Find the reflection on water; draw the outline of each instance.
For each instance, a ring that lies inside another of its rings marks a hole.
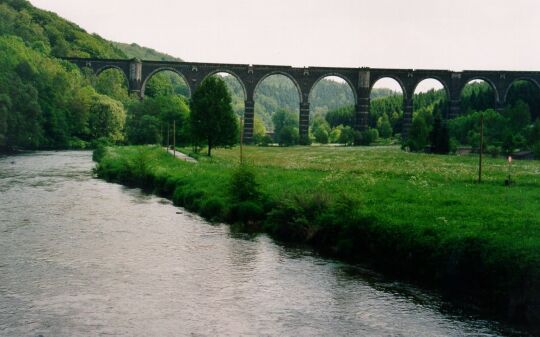
[[[0,158],[0,336],[86,336],[90,335],[143,336],[215,335],[238,336],[485,336],[518,335],[494,323],[441,312],[442,303],[437,298],[397,283],[390,283],[363,269],[318,257],[306,250],[278,246],[263,234],[255,237],[230,233],[228,226],[208,224],[198,217],[175,207],[167,200],[91,178],[91,154],[87,152],[40,152],[32,154]]]

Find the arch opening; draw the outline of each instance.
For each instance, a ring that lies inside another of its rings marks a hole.
[[[482,111],[496,108],[497,97],[497,93],[495,88],[491,82],[478,78],[480,79],[473,79],[467,82],[460,91],[460,111],[462,115],[467,115],[472,113],[475,111]]]
[[[340,76],[331,74],[323,76],[317,80],[311,89],[309,94],[310,110],[310,122],[309,129],[311,133],[311,137],[313,141],[320,144],[335,143],[346,140],[344,136],[340,139],[342,127],[353,128],[356,99],[356,95],[351,84],[344,78]],[[345,119],[338,130],[333,130],[339,126],[334,124],[337,122],[337,117],[346,114],[351,118]]]
[[[244,115],[245,109],[246,92],[244,84],[241,81],[236,75],[230,72],[222,71],[217,71],[219,72],[214,72],[206,76],[205,78],[212,76],[218,77],[224,81],[231,97],[233,109],[238,118],[242,117]]]
[[[95,88],[98,93],[103,94],[115,99],[124,103],[129,100],[129,84],[128,79],[125,74],[120,68],[112,66],[113,67],[104,67],[97,71],[93,82]]]
[[[536,119],[540,118],[540,87],[538,83],[530,79],[515,79],[509,86],[505,94],[505,106],[506,110],[520,106],[519,109],[524,109],[525,107],[522,103],[527,105],[530,115],[531,121],[536,121]]]
[[[413,119],[419,115],[423,116],[428,126],[433,124],[434,117],[438,115],[442,118],[447,118],[449,113],[449,95],[448,90],[440,80],[435,78],[426,78],[416,84],[413,97]]]
[[[403,109],[404,97],[402,85],[396,79],[388,77],[384,77],[378,79],[372,86],[370,92],[370,108],[368,122],[369,127],[377,129],[381,138],[388,139],[400,134],[403,132]]]
[[[161,68],[151,73],[144,81],[141,86],[141,97],[147,97],[145,96],[153,97],[173,95],[177,95],[182,96],[187,99],[187,98],[191,97],[191,91],[187,80],[183,74],[173,69],[165,68]]]
[[[274,142],[284,145],[293,145],[299,143],[299,125],[300,101],[301,93],[297,84],[287,75],[279,73],[275,73],[264,77],[257,83],[254,92],[255,109],[254,110],[254,123],[253,138],[256,143],[263,142]]]

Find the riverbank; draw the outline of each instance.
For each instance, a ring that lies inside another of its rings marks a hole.
[[[150,190],[173,199],[174,203],[196,212],[211,220],[242,224],[243,230],[266,231],[277,239],[310,244],[327,253],[349,260],[366,262],[390,275],[439,289],[449,296],[461,298],[481,306],[491,313],[510,320],[526,323],[531,327],[540,323],[540,192],[540,163],[530,161],[515,163],[511,173],[516,184],[510,187],[503,186],[509,169],[503,160],[487,159],[484,168],[484,184],[477,185],[475,181],[477,158],[404,153],[394,148],[335,148],[323,147],[267,148],[247,147],[243,153],[258,186],[250,198],[242,197],[238,187],[231,189],[231,176],[250,175],[245,172],[238,173],[238,150],[217,150],[213,158],[200,157],[197,166],[175,159],[158,148],[138,147],[119,147],[96,153],[98,164],[96,172],[100,178]]]

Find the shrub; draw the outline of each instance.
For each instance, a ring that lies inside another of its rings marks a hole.
[[[234,202],[250,201],[254,201],[260,199],[260,193],[258,189],[259,185],[256,181],[254,170],[250,167],[246,165],[240,165],[233,173],[231,179],[229,188],[229,192],[231,197]]]
[[[249,223],[250,222],[258,222],[264,218],[264,211],[262,206],[260,202],[256,201],[242,201],[233,205],[230,212],[229,219],[230,221],[235,222]]]
[[[355,133],[355,143],[358,145],[363,145],[367,146],[378,140],[379,135],[377,129],[373,129],[371,128],[369,129],[364,131],[358,132]]]
[[[224,213],[226,208],[226,204],[224,200],[220,198],[215,197],[211,197],[208,199],[204,200],[201,204],[199,212],[204,218],[212,220],[219,220],[224,218]]]

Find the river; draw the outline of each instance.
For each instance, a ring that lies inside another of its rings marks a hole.
[[[500,324],[461,313],[435,295],[398,282],[389,281],[363,268],[321,257],[309,250],[279,245],[265,235],[251,236],[231,232],[228,226],[208,223],[199,217],[173,205],[168,200],[93,178],[91,152],[66,151],[62,152],[39,152],[0,158],[0,336],[320,336],[524,336]]]

